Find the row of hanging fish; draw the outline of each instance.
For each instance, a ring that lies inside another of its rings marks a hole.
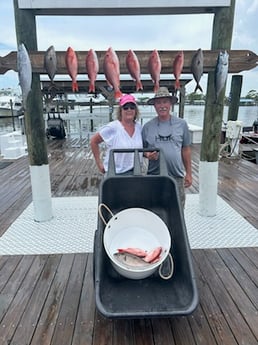
[[[24,106],[25,106],[28,94],[31,88],[32,76],[32,70],[30,58],[24,44],[19,44],[17,54],[17,63],[19,82],[21,87]],[[120,66],[118,57],[115,51],[110,47],[105,54],[103,62],[103,69],[108,85],[114,89],[114,95],[116,99],[120,98],[122,94],[120,90]],[[218,55],[215,70],[214,86],[216,102],[226,83],[228,68],[229,54],[225,51],[220,51]],[[99,70],[99,62],[96,52],[91,48],[87,53],[85,60],[86,69],[89,80],[89,93],[95,93],[95,83]],[[143,86],[141,80],[140,63],[134,51],[130,49],[127,54],[126,59],[126,66],[132,78],[136,83],[136,91],[143,90]],[[65,62],[68,73],[72,80],[72,92],[79,92],[77,80],[78,68],[78,61],[76,52],[69,46],[65,55]],[[147,67],[154,85],[153,91],[156,92],[159,87],[161,70],[162,66],[160,57],[158,51],[154,48],[149,57]],[[200,82],[203,72],[203,52],[200,47],[193,56],[191,62],[191,72],[196,82],[195,93],[198,89],[203,92]],[[54,46],[50,46],[44,54],[44,67],[52,83],[54,84],[54,78],[57,72],[57,58]],[[184,64],[184,51],[179,51],[175,57],[172,68],[175,79],[175,90],[180,89],[180,78]]]
[[[103,64],[103,69],[105,76],[108,85],[114,89],[114,94],[116,99],[120,98],[122,94],[120,90],[120,65],[118,57],[115,51],[110,46],[105,54]],[[99,69],[99,64],[96,52],[92,48],[87,53],[85,61],[86,69],[90,83],[88,91],[94,93],[95,91],[95,83]],[[136,91],[143,90],[143,86],[141,80],[140,64],[137,56],[134,51],[130,49],[127,54],[126,59],[126,66],[132,78],[136,84]],[[66,50],[65,58],[66,68],[72,80],[72,91],[74,92],[78,91],[78,84],[76,80],[78,71],[78,62],[76,52],[70,47]],[[150,55],[148,61],[148,69],[154,85],[153,91],[156,92],[159,87],[161,68],[161,60],[158,52],[155,48]],[[44,67],[52,83],[56,72],[57,72],[57,62],[54,47],[50,46],[46,52],[44,58]],[[182,51],[177,54],[173,63],[173,72],[176,79],[175,84],[176,91],[180,88],[180,84],[179,79],[183,68],[184,60],[184,53]]]

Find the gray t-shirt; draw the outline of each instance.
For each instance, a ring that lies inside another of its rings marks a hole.
[[[151,120],[144,125],[142,131],[143,143],[143,147],[152,149],[157,148],[162,150],[164,154],[165,158],[167,164],[168,174],[174,177],[184,177],[185,172],[181,154],[182,147],[189,146],[191,142],[188,126],[185,120],[172,115],[168,121],[160,121],[157,116]],[[148,166],[148,174],[159,174],[159,161],[150,160]]]

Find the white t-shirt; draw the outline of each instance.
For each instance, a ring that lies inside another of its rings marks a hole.
[[[103,126],[99,131],[100,136],[102,137],[107,147],[106,154],[104,160],[104,167],[106,172],[108,170],[108,166],[109,154],[111,149],[140,149],[143,147],[142,140],[141,131],[142,127],[137,121],[135,124],[135,130],[132,136],[130,136],[123,126],[119,120],[115,120]],[[134,163],[134,153],[115,153],[115,159],[116,173],[122,173],[127,171],[133,169]]]

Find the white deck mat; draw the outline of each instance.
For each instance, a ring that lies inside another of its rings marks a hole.
[[[63,253],[80,253],[93,251],[94,232],[97,227],[97,209],[98,197],[66,197],[52,199],[54,217],[51,221],[38,223],[33,220],[33,206],[31,203],[26,209],[9,228],[0,239],[0,255],[52,254]],[[199,194],[187,194],[185,214],[185,220],[191,248],[212,248],[245,247],[254,247],[258,246],[258,230],[250,224],[224,201],[219,196],[217,199],[217,215],[213,217],[203,217],[198,214],[199,200]]]

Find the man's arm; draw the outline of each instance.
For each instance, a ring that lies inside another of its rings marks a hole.
[[[192,184],[192,171],[191,154],[191,148],[190,146],[186,146],[182,148],[182,158],[186,173],[185,178],[185,187],[190,187]]]

